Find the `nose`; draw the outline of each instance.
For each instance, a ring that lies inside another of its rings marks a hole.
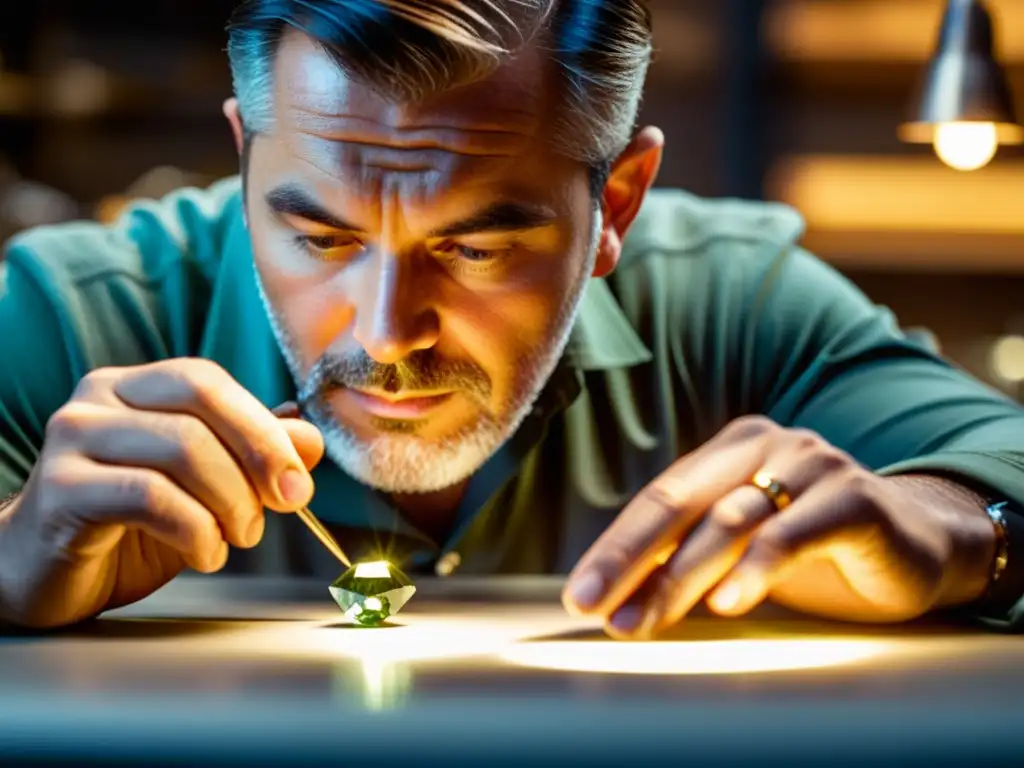
[[[376,269],[368,270],[367,281],[356,300],[356,311],[353,336],[371,358],[382,364],[394,364],[414,352],[433,347],[437,342],[439,327],[438,315],[431,305],[428,282],[417,278],[414,259],[388,254],[376,254],[372,260],[377,264]]]

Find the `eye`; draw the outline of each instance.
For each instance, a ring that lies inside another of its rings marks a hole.
[[[488,250],[472,248],[468,246],[454,243],[447,243],[436,249],[437,254],[450,258],[453,258],[462,261],[474,263],[480,263],[487,262],[498,259],[507,254],[508,250],[504,249],[498,250]]]
[[[351,235],[344,234],[314,235],[301,234],[296,236],[295,241],[301,248],[317,258],[329,258],[335,254],[348,253],[354,248],[362,247],[362,243],[356,238]]]
[[[461,258],[474,262],[485,261],[494,257],[495,251],[490,251],[478,249],[474,249],[467,246],[456,246],[455,250]]]

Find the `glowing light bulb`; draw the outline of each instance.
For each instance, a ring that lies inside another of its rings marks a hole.
[[[995,375],[1006,382],[1018,384],[1024,381],[1024,337],[1013,335],[1000,338],[990,349],[990,367]]]
[[[937,155],[949,167],[962,171],[971,171],[980,169],[989,163],[995,155],[999,145],[999,138],[996,125],[992,123],[975,122],[942,123],[936,127],[933,144]]]

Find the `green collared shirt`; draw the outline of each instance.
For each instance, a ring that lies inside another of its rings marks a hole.
[[[1018,405],[956,369],[902,334],[890,313],[872,304],[845,279],[796,245],[804,229],[799,215],[784,206],[727,200],[713,201],[669,190],[652,192],[627,241],[621,265],[609,279],[591,281],[563,361],[520,431],[473,478],[458,512],[458,528],[441,547],[411,526],[381,495],[349,478],[328,460],[315,470],[314,512],[333,527],[356,558],[383,552],[416,568],[453,567],[472,573],[564,573],[641,487],[738,416],[761,413],[783,425],[809,428],[877,472],[942,471],[960,475],[1024,505],[1024,415]],[[11,241],[0,281],[0,497],[21,487],[40,452],[47,418],[69,398],[78,379],[96,367],[136,365],[170,357],[197,356],[216,360],[269,407],[296,395],[258,296],[248,236],[243,226],[238,180],[230,179],[206,190],[188,189],[132,208],[114,227],[77,223],[33,230]],[[233,553],[228,571],[336,575],[337,564],[292,517],[271,515],[264,541],[256,550]]]

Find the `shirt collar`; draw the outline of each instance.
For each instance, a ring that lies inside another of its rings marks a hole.
[[[799,238],[805,228],[803,218],[790,207],[780,204],[730,199],[708,200],[677,189],[650,190],[624,243],[618,271],[626,269],[637,260],[654,252],[697,251],[718,237],[770,239],[788,243]],[[608,281],[592,278],[585,294],[566,352],[566,361],[583,371],[601,371],[632,367],[652,361],[652,354],[639,337],[614,295]]]
[[[597,371],[631,367],[649,362],[653,356],[638,335],[604,279],[593,278],[587,287],[565,353],[565,362],[581,371]]]

